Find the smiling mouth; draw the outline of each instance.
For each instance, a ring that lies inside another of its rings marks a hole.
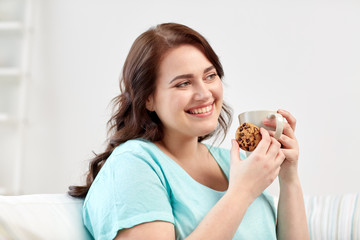
[[[213,104],[209,105],[205,107],[195,109],[189,110],[187,112],[194,115],[197,114],[203,114],[211,112],[213,108]]]

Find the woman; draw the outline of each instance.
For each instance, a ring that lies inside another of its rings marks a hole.
[[[294,133],[296,121],[289,112],[278,110],[288,121],[279,142],[273,138],[273,132],[261,129],[262,139],[255,151],[245,160],[240,155],[237,143],[233,139],[231,151],[200,143],[205,139],[219,135],[220,131],[226,132],[231,121],[231,111],[223,102],[222,82],[223,72],[219,59],[206,40],[197,32],[181,24],[167,23],[151,28],[136,39],[124,64],[121,82],[121,93],[115,100],[115,113],[110,120],[110,136],[109,143],[105,152],[95,157],[91,162],[86,185],[81,187],[70,187],[70,196],[85,197],[83,213],[84,223],[95,239],[274,239],[308,239],[308,234],[303,197],[299,179],[297,174],[298,146]],[[272,183],[278,175],[280,180],[280,194],[277,219],[271,198],[264,190]],[[273,121],[266,121],[266,125],[274,125]]]

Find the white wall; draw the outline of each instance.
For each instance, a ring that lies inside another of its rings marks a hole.
[[[337,194],[349,192],[359,192],[359,178],[360,160],[358,153],[360,126],[357,122],[360,118],[360,89],[359,85],[360,71],[360,2],[355,0],[309,1],[213,1],[205,0],[167,1],[69,0],[38,0],[32,67],[33,73],[28,96],[28,122],[22,180],[24,193],[65,192],[68,185],[81,182],[93,149],[96,153],[103,149],[106,133],[106,122],[109,117],[109,102],[118,92],[118,78],[126,55],[134,39],[149,27],[162,22],[179,22],[190,26],[205,35],[220,57],[225,70],[225,100],[233,107],[235,115],[230,133],[222,146],[230,148],[230,141],[237,126],[236,114],[246,110],[283,108],[289,110],[298,119],[297,134],[301,149],[300,165],[299,169],[305,194]],[[278,191],[275,183],[271,191]]]

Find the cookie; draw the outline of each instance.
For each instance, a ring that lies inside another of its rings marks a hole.
[[[235,135],[235,138],[238,143],[240,148],[246,151],[250,152],[254,150],[256,148],[262,137],[261,136],[260,130],[256,125],[249,123],[242,123],[238,128]]]

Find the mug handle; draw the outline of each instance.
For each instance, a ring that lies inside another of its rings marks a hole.
[[[267,117],[267,118],[272,119],[272,118],[276,118],[276,128],[274,137],[277,141],[278,140],[283,132],[284,119],[282,115],[277,113],[270,113]]]

